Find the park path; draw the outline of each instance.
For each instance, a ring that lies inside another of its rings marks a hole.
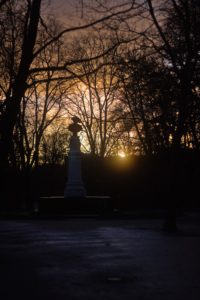
[[[108,300],[136,299],[153,300],[189,300],[200,300],[200,232],[199,227],[188,224],[175,234],[168,234],[160,231],[160,220],[106,220],[84,219],[69,219],[67,220],[20,220],[16,221],[0,220],[0,296],[1,300],[21,299],[38,300],[42,299],[59,300],[67,299]]]

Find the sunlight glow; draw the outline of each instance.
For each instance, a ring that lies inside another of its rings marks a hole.
[[[122,158],[125,158],[126,156],[125,152],[122,150],[121,149],[118,153],[118,156]]]

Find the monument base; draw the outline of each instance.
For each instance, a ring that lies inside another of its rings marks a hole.
[[[53,214],[51,215],[59,214],[63,214],[70,215],[75,214],[79,215],[96,214],[104,214],[111,213],[113,210],[112,198],[108,196],[96,196],[74,197],[68,197],[66,198],[62,196],[51,196],[49,197],[40,197],[38,204],[38,213],[41,214]]]
[[[82,186],[84,185],[67,185],[67,186],[64,193],[64,198],[68,199],[69,198],[86,198],[86,191],[84,187]]]

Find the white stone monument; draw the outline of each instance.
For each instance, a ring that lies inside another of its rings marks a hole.
[[[78,123],[80,123],[80,119],[77,117],[73,117],[72,119],[73,123],[69,125],[69,129],[73,134],[70,140],[70,148],[68,158],[68,178],[64,193],[64,198],[82,198],[86,197],[86,192],[83,184],[81,170],[81,160],[80,141],[77,133],[82,130],[82,126]]]

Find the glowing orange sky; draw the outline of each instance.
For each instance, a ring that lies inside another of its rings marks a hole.
[[[50,0],[49,2],[49,6],[48,10],[51,14],[51,12],[56,15],[56,17],[67,23],[71,21],[69,20],[76,18],[74,17],[80,16],[81,18],[80,1],[81,0]]]
[[[49,6],[48,11],[51,13],[55,14],[57,18],[61,19],[66,25],[71,24],[69,23],[75,20],[80,19],[81,19],[84,9],[84,4],[91,4],[92,6],[96,3],[95,0],[46,0]],[[110,6],[116,5],[120,3],[124,4],[124,0],[109,0],[107,4]],[[82,10],[82,3],[83,5],[83,11]]]

